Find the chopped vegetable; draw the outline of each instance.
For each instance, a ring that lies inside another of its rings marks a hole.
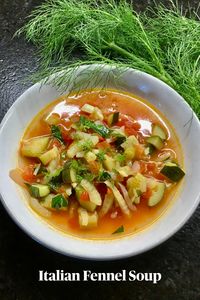
[[[107,127],[105,125],[97,124],[94,122],[88,119],[83,116],[81,116],[79,122],[80,126],[83,126],[84,129],[91,129],[97,133],[101,136],[105,138],[109,137],[111,132],[111,130]]]
[[[157,182],[155,187],[152,193],[152,195],[148,200],[148,205],[152,207],[153,206],[157,205],[162,199],[164,195],[164,192],[166,187],[165,183],[161,182]]]
[[[114,124],[118,123],[119,119],[119,112],[115,112],[115,113],[110,114],[108,118],[108,125],[111,126],[116,125]]]
[[[185,175],[184,171],[177,165],[173,163],[166,163],[163,168],[162,168],[160,172],[164,175],[171,180],[175,182],[177,182],[182,179]]]
[[[30,205],[33,210],[38,214],[43,217],[48,218],[50,218],[52,214],[49,210],[43,207],[38,200],[39,199],[31,198],[30,199]]]
[[[105,153],[104,158],[103,164],[108,171],[112,171],[115,167],[116,166],[116,162],[113,157],[109,156],[106,154]]]
[[[41,137],[36,137],[23,141],[22,140],[21,147],[21,152],[22,156],[29,157],[39,157],[46,149],[50,140],[50,137],[48,136],[39,136]]]
[[[100,173],[99,177],[99,181],[103,182],[107,180],[110,180],[111,178],[111,176],[108,172],[104,171]]]
[[[92,228],[97,226],[98,219],[98,215],[96,211],[93,213],[88,213],[87,210],[83,209],[84,208],[80,208],[78,209],[79,219],[79,224],[81,228]]]
[[[111,189],[115,198],[121,209],[124,214],[129,216],[130,214],[129,208],[128,207],[124,199],[118,190],[111,182],[107,181],[105,182],[107,186]]]
[[[93,212],[96,208],[96,204],[94,204],[94,203],[90,201],[89,193],[85,190],[79,185],[75,188],[76,194],[77,200],[78,200],[81,206],[85,209],[90,212]]]
[[[32,197],[39,198],[47,196],[50,192],[50,190],[48,186],[49,185],[35,184],[31,184],[33,185],[28,185],[30,193]]]
[[[159,126],[160,125],[154,124],[152,130],[152,135],[155,136],[159,136],[162,140],[166,140],[167,139],[167,135],[164,129]]]
[[[114,200],[114,196],[112,192],[110,193],[108,193],[106,194],[104,199],[103,204],[100,211],[99,212],[99,216],[102,217],[106,215],[112,207]]]
[[[162,149],[163,145],[163,143],[162,139],[158,136],[153,136],[149,137],[146,139],[147,143],[151,144],[152,145],[158,150]]]
[[[120,227],[115,230],[112,234],[123,233],[124,231],[124,227],[122,224]]]
[[[88,192],[89,196],[91,202],[97,205],[101,205],[102,204],[102,200],[100,195],[99,193],[93,184],[88,181],[84,179],[80,183],[82,187]]]
[[[53,137],[57,139],[58,141],[62,143],[64,142],[63,139],[61,131],[59,126],[55,125],[52,125],[51,128],[51,132]]]
[[[59,154],[58,148],[57,147],[53,147],[52,149],[46,152],[39,156],[39,158],[43,164],[44,165],[46,165],[51,161],[56,158]]]
[[[126,141],[126,137],[124,136],[117,136],[115,139],[114,144],[117,149],[120,149],[122,144]]]
[[[57,194],[56,196],[52,198],[52,202],[51,204],[52,208],[59,209],[63,207],[67,207],[68,203],[64,196],[61,194]]]

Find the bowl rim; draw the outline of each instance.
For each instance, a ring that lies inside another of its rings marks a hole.
[[[181,219],[177,225],[166,234],[163,234],[162,238],[149,244],[134,252],[127,252],[114,255],[102,255],[102,257],[92,255],[85,253],[81,254],[81,253],[66,252],[66,250],[60,249],[54,245],[49,242],[44,241],[43,239],[31,233],[27,227],[19,221],[7,204],[4,195],[1,190],[1,184],[0,187],[0,198],[1,202],[9,215],[16,224],[33,239],[42,245],[58,253],[69,256],[75,258],[91,260],[100,260],[98,261],[107,260],[115,260],[122,259],[138,255],[144,252],[148,251],[166,241],[178,231],[179,231],[184,224],[189,220],[194,212],[198,206],[200,201],[200,190],[198,196],[194,199],[193,204],[188,212],[186,217]],[[39,86],[41,86],[41,82],[38,82],[27,89],[21,94],[11,106],[6,113],[2,120],[0,124],[0,137],[2,133],[7,122],[12,115],[15,110],[15,108],[23,102],[25,97],[27,93]],[[193,121],[198,125],[198,129],[200,133],[200,122],[195,113],[184,99],[183,97],[178,94],[175,90],[159,79],[147,73],[130,68],[127,68],[127,70],[135,71],[136,72],[155,82],[159,85],[165,86],[172,91],[175,95],[179,97],[182,101],[193,113]],[[89,65],[84,65],[79,68],[83,69]],[[109,65],[105,68],[111,68]],[[94,63],[93,67],[97,66]],[[121,240],[124,238],[118,238]]]

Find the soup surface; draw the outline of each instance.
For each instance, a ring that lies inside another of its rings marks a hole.
[[[63,96],[44,108],[32,121],[26,130],[20,145],[19,156],[19,167],[11,173],[11,177],[20,177],[19,183],[28,190],[30,206],[47,222],[55,228],[69,234],[85,238],[113,238],[136,232],[144,228],[159,218],[173,200],[180,184],[178,183],[184,175],[182,164],[182,156],[180,144],[171,124],[166,120],[163,114],[158,111],[147,102],[132,95],[113,90],[95,91],[83,91],[77,95]]]

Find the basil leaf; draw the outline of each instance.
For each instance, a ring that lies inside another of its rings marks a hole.
[[[52,125],[51,128],[51,132],[53,136],[54,137],[59,141],[62,143],[64,143],[60,128],[58,127],[60,126]]]
[[[122,225],[118,228],[116,228],[118,229],[111,234],[122,233],[124,232],[124,226]]]
[[[103,181],[110,180],[111,179],[111,175],[107,172],[103,171],[99,176],[99,181],[105,182]]]
[[[68,202],[63,195],[59,194],[54,197],[52,199],[51,207],[56,209],[60,209],[62,207],[67,207],[68,203]]]

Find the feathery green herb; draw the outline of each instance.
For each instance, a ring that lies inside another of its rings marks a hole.
[[[144,71],[162,80],[178,91],[186,100],[200,118],[200,24],[197,12],[190,11],[189,17],[185,15],[182,10],[170,0],[171,8],[167,8],[162,5],[158,5],[139,14],[134,9],[126,0],[117,1],[113,0],[102,0],[96,1],[84,0],[80,1],[70,0],[50,0],[45,2],[32,13],[29,22],[17,33],[25,33],[27,39],[38,46],[41,59],[41,69],[36,78],[40,79],[62,70],[61,75],[54,80],[59,87],[74,86],[85,80],[83,74],[76,75],[77,68],[84,64],[98,64],[98,68],[92,71],[88,69],[90,76],[84,86],[89,88],[90,78],[97,83],[106,82],[101,73],[102,65],[109,64],[122,72],[129,67]],[[77,61],[77,49],[82,55]]]

